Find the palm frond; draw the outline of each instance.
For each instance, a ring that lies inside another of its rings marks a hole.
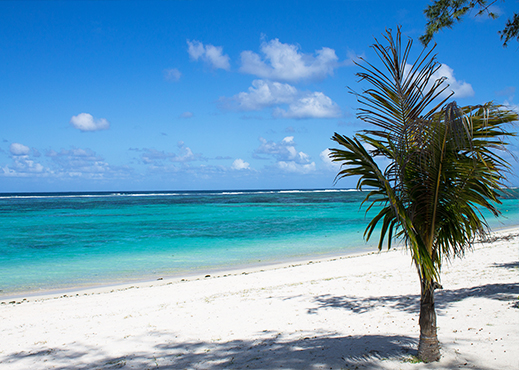
[[[429,279],[438,278],[438,272],[422,238],[413,224],[412,220],[407,214],[406,208],[404,203],[364,146],[361,140],[364,136],[360,135],[350,138],[335,133],[332,139],[344,148],[340,149],[331,149],[330,155],[331,161],[341,162],[343,167],[336,177],[336,181],[344,177],[358,176],[357,189],[361,190],[367,187],[370,189],[362,203],[370,202],[369,208],[378,202],[387,204],[368,225],[364,235],[369,238],[380,220],[383,220],[381,236],[379,242],[379,249],[382,245],[385,237],[388,233],[388,248],[390,247],[393,234],[398,228],[402,228],[406,237],[409,241],[408,245],[412,253],[413,258],[422,266],[424,273]]]
[[[358,118],[375,126],[349,138],[336,133],[332,138],[341,148],[331,150],[331,159],[342,164],[335,181],[352,176],[358,177],[357,190],[368,190],[363,202],[370,211],[376,204],[382,207],[367,225],[364,236],[368,241],[376,230],[380,230],[379,250],[386,238],[390,249],[393,237],[402,238],[409,249],[424,282],[437,281],[443,259],[462,255],[472,244],[476,236],[484,235],[489,228],[480,210],[484,208],[498,216],[497,206],[509,164],[500,154],[506,147],[505,139],[513,135],[504,129],[506,124],[518,120],[517,114],[491,103],[472,107],[460,107],[454,102],[446,104],[448,97],[442,97],[447,87],[443,78],[435,79],[434,75],[440,67],[432,53],[433,49],[423,50],[413,64],[408,64],[412,42],[409,40],[403,48],[399,28],[394,39],[389,30],[385,37],[390,46],[383,46],[377,39],[373,47],[383,66],[378,67],[363,60],[361,65],[360,80],[368,83],[371,87],[356,95],[361,107],[358,111]],[[375,161],[376,157],[385,159],[390,163],[383,171]]]
[[[353,92],[362,106],[359,109],[358,118],[374,125],[383,130],[382,138],[389,133],[393,137],[404,138],[419,117],[429,118],[450,96],[437,100],[448,87],[443,77],[433,81],[433,76],[441,66],[432,54],[434,47],[427,52],[423,51],[413,63],[409,65],[408,60],[413,40],[408,40],[406,46],[402,49],[400,28],[394,40],[390,30],[388,30],[385,38],[389,43],[389,47],[385,47],[376,39],[373,48],[386,69],[382,70],[363,59],[357,64],[363,71],[356,74],[361,80],[368,82],[372,87],[360,93]],[[372,135],[380,135],[380,131],[367,131]],[[392,139],[396,141],[404,142],[403,140]]]

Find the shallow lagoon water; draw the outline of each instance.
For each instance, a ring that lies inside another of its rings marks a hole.
[[[360,204],[365,195],[360,192],[347,190],[272,190],[274,191],[123,193],[98,193],[0,194],[0,296],[67,288],[126,282],[195,273],[204,273],[218,269],[231,269],[238,266],[270,263],[305,258],[315,258],[329,254],[345,254],[368,250],[376,250],[375,239],[368,244],[362,238],[365,226],[376,209],[366,215]],[[496,220],[491,214],[484,213],[493,229],[519,225],[519,192],[513,191],[500,207],[504,216]]]

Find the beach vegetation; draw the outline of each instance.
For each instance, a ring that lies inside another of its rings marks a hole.
[[[404,363],[408,363],[415,364],[421,363],[425,362],[416,356],[411,355],[411,356],[403,358],[402,362]]]
[[[403,46],[401,33],[399,28],[394,36],[390,29],[384,36],[387,47],[376,39],[372,47],[382,63],[378,67],[361,58],[357,64],[362,70],[356,75],[370,87],[360,93],[354,92],[360,105],[357,117],[372,127],[349,137],[335,133],[332,139],[340,146],[330,151],[330,159],[343,165],[335,180],[353,176],[358,177],[357,190],[366,190],[363,203],[369,209],[378,204],[380,211],[368,223],[364,235],[367,240],[375,233],[379,233],[378,249],[382,249],[386,240],[388,250],[394,239],[401,241],[407,247],[418,272],[421,288],[419,324],[421,329],[417,357],[424,362],[437,361],[440,357],[434,300],[434,290],[440,288],[440,275],[442,263],[454,257],[462,257],[478,238],[483,238],[490,230],[480,210],[485,207],[496,216],[501,212],[495,207],[499,204],[509,165],[505,158],[507,139],[514,134],[507,131],[507,124],[518,120],[518,114],[503,107],[489,103],[476,106],[460,107],[452,100],[444,77],[437,78],[437,72],[441,66],[433,53],[434,48],[424,47],[414,62],[410,62],[412,39]]]

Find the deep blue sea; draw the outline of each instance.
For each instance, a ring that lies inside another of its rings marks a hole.
[[[19,294],[152,279],[196,273],[206,274],[218,269],[230,269],[245,265],[264,264],[306,258],[315,258],[329,254],[345,254],[376,249],[376,237],[367,245],[362,236],[368,221],[376,210],[366,216],[360,204],[365,195],[360,192],[348,190],[264,190],[257,191],[80,193],[18,194],[0,194],[0,296],[11,296]],[[519,225],[519,191],[513,190],[500,208],[504,215],[498,219],[484,212],[493,229]]]

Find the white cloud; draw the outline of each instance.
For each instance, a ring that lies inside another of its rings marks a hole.
[[[288,136],[286,137],[282,140],[283,145],[284,144],[289,144],[287,145],[295,144],[294,140],[294,136]]]
[[[452,91],[455,93],[453,97],[456,98],[461,98],[473,96],[475,94],[471,84],[467,83],[463,81],[458,81],[454,76],[454,72],[452,68],[445,64],[443,64],[433,75],[433,81],[442,77],[447,77],[446,82],[450,85],[444,93]]]
[[[294,162],[289,162],[281,161],[277,163],[277,167],[283,171],[286,172],[293,173],[306,174],[315,171],[316,167],[314,162],[307,164],[302,164]]]
[[[2,168],[3,176],[10,177],[28,177],[33,176],[40,177],[46,175],[49,171],[45,169],[43,165],[32,160],[26,155],[16,155],[13,159],[13,163],[9,166],[7,165]]]
[[[341,116],[341,111],[337,104],[324,94],[321,92],[315,92],[304,95],[289,105],[287,110],[277,107],[272,114],[277,117],[302,119],[303,118],[336,118]]]
[[[203,44],[200,42],[195,40],[191,43],[188,39],[187,41],[188,47],[188,53],[192,59],[196,61],[201,57],[203,56],[205,52],[205,48]]]
[[[180,150],[180,154],[170,159],[171,161],[176,162],[180,162],[193,161],[197,159],[197,158],[189,147],[185,147],[183,146]]]
[[[337,162],[333,162],[330,157],[330,153],[331,153],[330,149],[327,148],[320,153],[320,157],[326,169],[330,170],[331,171],[338,172],[340,169],[341,165]]]
[[[285,169],[291,168],[290,162],[302,165],[311,165],[309,155],[303,152],[298,151],[295,147],[296,144],[293,136],[286,136],[281,142],[277,143],[273,141],[268,141],[261,137],[260,136],[261,145],[254,151],[253,156],[259,159],[267,159],[266,155],[274,158],[279,163],[284,162],[279,167]]]
[[[249,87],[248,92],[242,92],[229,99],[223,98],[219,100],[231,107],[244,111],[257,111],[268,107],[277,106],[273,112],[273,117],[290,118],[335,118],[341,116],[341,111],[337,104],[334,102],[322,92],[303,92],[298,90],[293,86],[286,83],[274,82],[267,80],[254,80],[251,87]],[[281,108],[282,105],[287,105],[286,109]]]
[[[235,160],[231,166],[231,169],[236,170],[245,170],[250,169],[250,164],[247,162],[243,161],[243,160],[238,158],[238,159]]]
[[[280,143],[265,140],[264,138],[260,138],[261,146],[254,151],[253,156],[258,159],[268,159],[268,157],[273,157],[276,161],[275,167],[285,172],[300,173],[308,173],[315,170],[315,162],[311,162],[310,156],[301,151],[297,151],[295,147],[296,144],[293,136],[286,136]]]
[[[85,132],[88,131],[93,131],[106,130],[109,128],[110,124],[105,118],[96,119],[91,115],[87,113],[81,113],[76,116],[73,116],[70,120],[70,124],[81,131]]]
[[[58,152],[51,150],[47,151],[46,157],[50,159],[52,163],[48,168],[43,165],[32,160],[26,155],[14,157],[12,165],[3,167],[4,175],[14,177],[56,177],[54,178],[74,177],[101,178],[100,173],[107,172],[110,168],[106,162],[89,149],[73,148],[69,150],[62,149]]]
[[[30,148],[22,144],[18,143],[12,143],[10,146],[10,150],[11,154],[17,156],[21,156],[28,155],[30,151]]]
[[[426,86],[424,91],[429,91],[433,86],[437,79],[445,78],[444,85],[448,84],[449,85],[439,97],[444,98],[451,94],[451,92],[454,92],[453,98],[455,99],[473,96],[474,94],[471,84],[461,81],[456,80],[453,69],[444,63],[431,77]],[[407,75],[414,67],[410,64],[406,64],[404,72]]]
[[[204,46],[201,42],[195,40],[191,41],[187,40],[188,48],[188,53],[191,59],[197,61],[201,59],[215,69],[220,69],[229,70],[230,68],[229,56],[223,54],[223,47],[218,47],[208,44]]]
[[[249,87],[248,92],[241,92],[233,97],[232,99],[238,103],[238,109],[246,111],[254,111],[275,105],[282,104],[287,104],[293,102],[299,94],[296,88],[288,84],[263,80],[254,80],[251,87]]]
[[[314,55],[300,53],[298,46],[281,43],[277,38],[268,42],[262,42],[260,49],[264,57],[263,61],[261,56],[251,51],[243,51],[241,54],[241,63],[240,72],[255,75],[259,77],[275,80],[289,81],[293,82],[310,79],[320,79],[333,74],[334,69],[339,67],[338,59],[334,50],[326,47],[316,51]]]
[[[61,179],[80,178],[90,180],[104,180],[110,178],[127,178],[132,171],[129,167],[123,166],[112,166],[107,163],[103,159],[90,149],[74,148],[57,151],[51,149],[46,152],[43,158],[37,149],[32,148],[32,156],[37,157],[37,160],[30,157],[30,152],[26,148],[14,146],[12,150],[17,153],[26,153],[12,156],[12,163],[0,168],[0,176],[23,178],[50,178]]]
[[[182,75],[182,73],[176,68],[173,68],[169,69],[165,69],[163,72],[165,80],[172,82],[177,82],[180,78]]]

